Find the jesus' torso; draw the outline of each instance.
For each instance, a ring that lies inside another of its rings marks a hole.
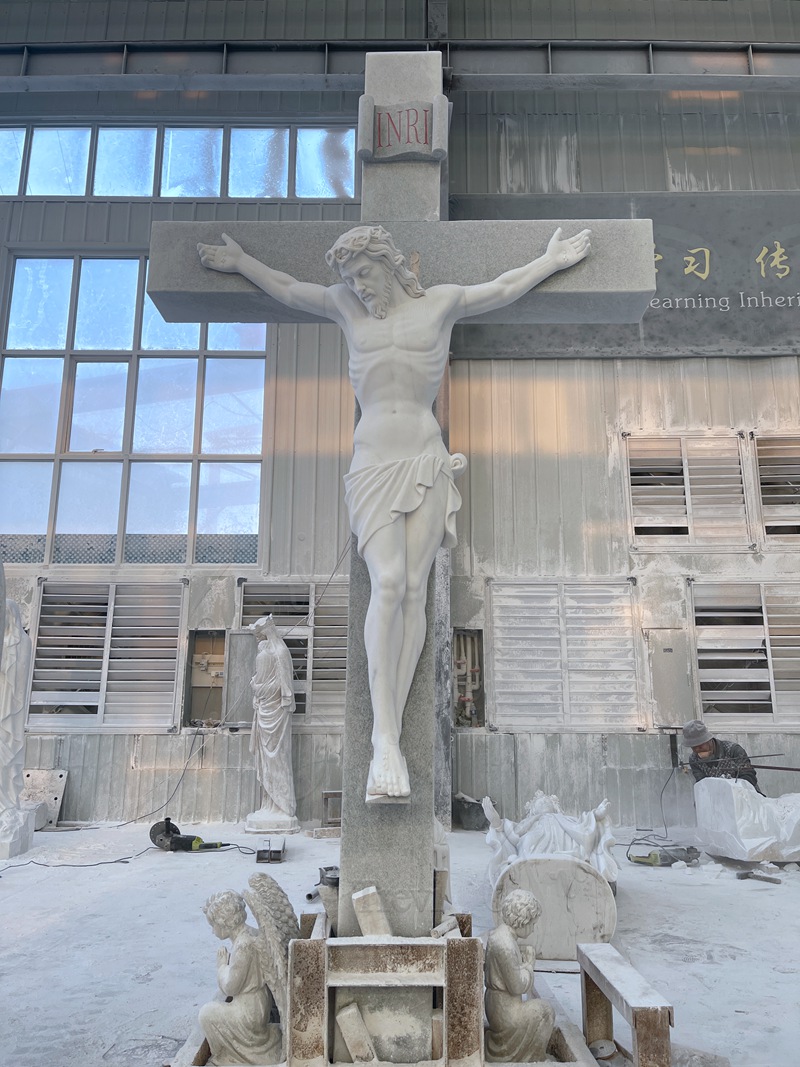
[[[447,364],[452,323],[448,321],[446,303],[435,288],[418,298],[405,297],[398,305],[389,307],[385,319],[375,318],[347,288],[337,286],[337,305],[349,352],[349,376],[362,414],[354,434],[354,453],[350,471],[429,453],[447,459],[448,455],[432,408]]]

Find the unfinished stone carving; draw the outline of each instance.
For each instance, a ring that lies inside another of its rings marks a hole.
[[[528,941],[538,958],[553,960],[576,960],[576,946],[582,942],[609,941],[614,933],[617,915],[614,897],[608,882],[588,863],[566,856],[543,855],[517,861],[505,868],[494,889],[492,906],[495,922],[501,922],[503,901],[509,893],[522,889],[533,894],[542,906],[542,921],[536,924]]]
[[[696,841],[698,846],[710,854],[743,861],[758,861],[787,862],[800,861],[800,794],[787,794],[777,798],[764,797],[748,782],[741,779],[707,778],[695,783],[694,792],[697,817]]]
[[[246,829],[253,832],[279,831],[285,833],[298,831],[292,761],[292,718],[295,708],[291,654],[278,632],[271,616],[259,619],[251,627],[259,641],[252,682],[254,715],[249,749],[254,755],[257,774],[264,792],[263,808],[247,816]]]
[[[513,863],[541,855],[568,856],[587,863],[600,873],[612,887],[616,884],[618,869],[612,850],[616,843],[612,833],[608,801],[604,800],[595,809],[576,818],[563,813],[557,797],[538,790],[531,801],[526,804],[526,817],[517,824],[500,817],[489,797],[484,798],[482,805],[490,826],[486,839],[493,851],[487,872],[494,887],[503,873]]]
[[[371,596],[364,626],[373,717],[372,755],[366,797],[404,797],[410,794],[408,771],[400,747],[403,713],[426,633],[425,609],[427,580],[437,549],[455,544],[455,516],[462,502],[453,480],[466,466],[465,456],[448,454],[432,409],[447,363],[451,330],[457,320],[511,304],[547,277],[582,260],[589,252],[589,230],[564,241],[558,228],[542,256],[491,281],[469,286],[446,284],[423,290],[385,229],[377,225],[361,225],[340,236],[326,255],[327,262],[339,273],[341,283],[330,286],[301,282],[254,259],[225,234],[221,246],[199,244],[201,263],[217,271],[239,273],[286,306],[329,318],[341,327],[348,342],[350,376],[361,411],[345,493],[351,525],[371,578]]]
[[[29,637],[23,628],[18,604],[11,600],[3,600],[5,616],[0,664],[0,858],[11,858],[31,848],[35,826],[35,810],[20,808],[20,797],[23,789],[25,700],[32,646]]]
[[[516,890],[506,895],[502,905],[502,923],[489,933],[485,961],[485,1007],[488,1026],[485,1036],[485,1055],[488,1062],[527,1062],[544,1060],[555,1021],[555,1011],[551,1004],[537,997],[534,988],[535,952],[528,946],[520,946],[519,940],[529,937],[541,913],[541,906],[534,895],[524,890]]]
[[[281,887],[269,875],[257,874],[249,878],[250,891],[241,895],[230,890],[210,897],[203,910],[217,938],[231,941],[231,950],[222,945],[217,954],[217,978],[220,991],[227,1000],[216,999],[204,1005],[199,1012],[199,1022],[211,1050],[210,1065],[268,1065],[285,1060],[283,1025],[286,1018],[289,940],[299,936],[299,929],[293,909]],[[247,924],[245,900],[258,921],[258,930]],[[282,1025],[270,1021],[274,1003]]]

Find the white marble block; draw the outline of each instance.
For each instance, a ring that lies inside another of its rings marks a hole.
[[[707,853],[736,860],[756,862],[762,861],[783,862],[800,860],[800,794],[789,794],[776,798],[770,798],[760,795],[751,784],[740,779],[705,778],[695,784],[694,793],[697,816],[696,844]]]
[[[32,847],[36,816],[35,810],[18,808],[8,810],[0,816],[0,859],[10,859],[27,851]]]

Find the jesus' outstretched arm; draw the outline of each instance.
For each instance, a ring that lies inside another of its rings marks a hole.
[[[574,265],[586,257],[590,251],[590,230],[585,229],[569,239],[562,238],[562,230],[559,226],[553,235],[543,255],[523,266],[509,270],[491,281],[462,287],[457,314],[458,318],[477,315],[510,304],[553,274]]]
[[[271,268],[243,251],[240,245],[227,235],[222,233],[223,245],[198,244],[197,248],[202,263],[205,267],[225,273],[238,273],[252,282],[270,296],[289,307],[339,321],[338,312],[329,294],[329,287],[301,281],[286,273]]]

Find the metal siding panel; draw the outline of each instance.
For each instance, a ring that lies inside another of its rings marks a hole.
[[[535,467],[535,458],[537,454],[536,431],[533,415],[534,404],[533,387],[530,364],[526,361],[520,361],[511,366],[511,387],[509,424],[513,438],[513,450],[510,458],[513,487],[512,547],[513,551],[512,569],[506,573],[536,574],[536,547],[534,533],[537,521]]]
[[[316,519],[317,463],[319,448],[318,414],[319,406],[320,331],[317,325],[300,324],[297,329],[296,369],[292,449],[293,457],[293,483],[291,517],[291,541],[290,574],[313,574],[313,531]]]
[[[469,367],[469,391],[468,413],[469,427],[469,479],[471,508],[469,518],[470,539],[471,573],[476,574],[490,573],[495,569],[494,520],[493,458],[495,429],[490,405],[491,365],[488,361],[481,361]]]
[[[559,432],[558,373],[556,362],[551,360],[537,360],[529,365],[534,381],[534,418],[537,442],[535,463],[536,469],[536,503],[537,521],[535,534],[538,560],[538,574],[543,576],[560,574],[562,562],[562,552],[560,526],[561,518],[561,484],[558,454],[556,444]]]
[[[470,386],[473,368],[471,361],[456,361],[450,363],[449,428],[449,447],[452,452],[461,452],[469,458],[468,472],[459,480],[459,488],[462,498],[462,506],[457,516],[457,527],[458,543],[451,552],[451,566],[453,575],[470,575],[472,571],[472,486],[475,475],[472,443],[470,433]]]
[[[298,326],[282,324],[276,328],[277,344],[273,478],[271,497],[269,536],[270,547],[269,554],[271,574],[291,574],[292,521],[295,483],[295,458],[293,452],[297,393],[296,360]]]
[[[497,571],[503,574],[514,574],[515,507],[513,467],[515,458],[514,429],[512,420],[509,416],[513,392],[511,369],[506,361],[492,361],[491,366],[491,393],[488,399],[491,407],[492,445],[492,497],[494,558]]]
[[[558,424],[558,454],[561,513],[560,531],[562,540],[562,573],[566,575],[581,575],[587,573],[586,558],[587,533],[590,528],[588,518],[594,509],[587,507],[585,479],[587,457],[594,451],[587,440],[586,390],[582,387],[585,377],[581,361],[570,361],[557,362],[559,377]],[[605,435],[598,444],[605,447]]]

